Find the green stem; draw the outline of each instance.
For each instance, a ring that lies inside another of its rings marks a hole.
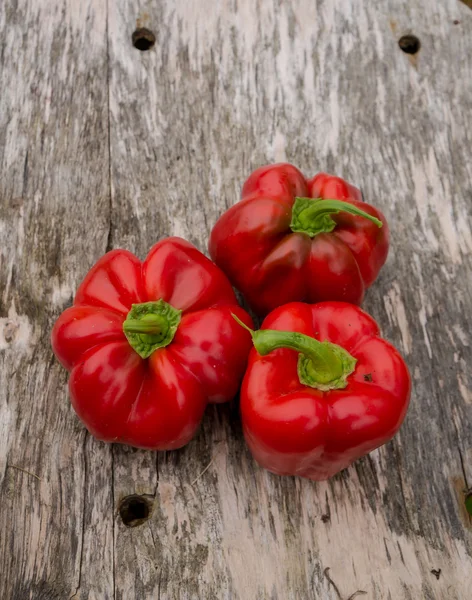
[[[172,341],[181,319],[181,311],[176,309],[161,299],[155,302],[150,302],[138,304],[134,304],[126,319],[123,324],[123,330],[128,341],[134,350],[143,358],[147,358],[157,349],[167,346]]]
[[[303,198],[297,197],[292,208],[292,218],[290,226],[293,232],[298,232],[305,233],[311,237],[315,237],[318,233],[327,233],[332,231],[336,226],[336,222],[332,219],[331,215],[341,212],[346,212],[353,215],[363,217],[376,224],[379,228],[382,227],[382,221],[348,202],[332,199],[321,199]]]
[[[166,319],[160,315],[154,314],[146,314],[140,319],[135,319],[127,318],[123,325],[123,330],[127,333],[149,334],[160,335],[167,330],[168,327]]]
[[[347,387],[347,378],[354,370],[357,361],[344,348],[327,341],[321,342],[309,336],[297,332],[270,330],[263,330],[253,331],[243,323],[233,314],[233,318],[241,325],[250,332],[253,340],[254,347],[260,355],[264,356],[276,349],[283,348],[288,348],[299,352],[298,369],[298,376],[302,384],[324,391],[335,389],[341,389]]]

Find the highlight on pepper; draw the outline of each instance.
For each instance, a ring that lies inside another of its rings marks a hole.
[[[387,257],[389,246],[389,229],[385,217],[379,209],[365,202],[359,189],[341,178],[321,172],[308,180],[293,164],[281,163],[258,168],[243,184],[241,200],[222,214],[210,233],[209,250],[211,256],[256,313],[263,316],[278,306],[294,301],[315,302],[333,300],[361,304],[366,290],[375,280]]]
[[[277,308],[266,317],[259,331],[253,331],[242,322],[243,327],[250,330],[254,347],[250,354],[240,394],[240,409],[245,439],[254,457],[260,465],[279,475],[295,475],[315,480],[328,479],[362,456],[389,441],[399,429],[405,417],[410,400],[411,380],[407,366],[398,351],[380,336],[378,325],[369,315],[354,305],[341,302],[325,302],[314,304],[295,302]]]
[[[252,325],[251,317],[238,305],[232,286],[220,269],[188,242],[179,238],[168,238],[156,243],[143,263],[127,250],[113,250],[101,258],[91,269],[78,289],[72,307],[65,310],[56,321],[51,335],[53,350],[64,367],[70,371],[69,386],[70,398],[75,411],[93,436],[107,442],[117,442],[154,450],[169,450],[183,446],[195,435],[207,404],[230,401],[237,393],[251,346],[251,337],[232,318],[233,313],[248,326]]]

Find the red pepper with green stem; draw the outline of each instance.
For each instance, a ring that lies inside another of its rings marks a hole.
[[[233,312],[248,325],[253,324],[248,314],[239,307],[231,285],[222,272],[190,243],[178,238],[167,238],[156,244],[143,263],[127,250],[113,250],[101,258],[89,272],[77,292],[73,306],[62,313],[52,330],[52,346],[57,357],[70,372],[69,387],[72,404],[79,417],[94,436],[103,441],[124,443],[137,447],[158,450],[179,448],[191,440],[200,422],[207,404],[225,402],[236,396],[251,345],[250,335],[231,318]]]
[[[267,316],[259,331],[252,332],[254,347],[251,351],[241,391],[241,414],[245,438],[254,457],[265,468],[279,475],[297,475],[314,480],[325,480],[350,465],[355,460],[390,440],[403,422],[409,403],[411,384],[408,368],[397,350],[380,336],[378,325],[370,316],[354,305],[340,302],[324,302],[316,304],[291,303],[276,309]]]
[[[257,169],[244,184],[241,200],[222,215],[211,232],[209,250],[212,258],[241,292],[252,309],[263,316],[276,307],[292,301],[317,302],[327,300],[335,300],[361,304],[366,290],[376,278],[387,257],[389,244],[389,231],[385,218],[379,210],[364,202],[359,190],[340,178],[321,173],[308,180],[294,166],[287,164],[275,164]]]

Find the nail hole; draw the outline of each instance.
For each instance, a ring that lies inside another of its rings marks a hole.
[[[421,42],[415,35],[409,34],[401,37],[398,42],[399,46],[404,53],[411,54],[415,54],[419,51],[421,47]]]
[[[132,37],[132,42],[134,47],[141,51],[146,51],[153,47],[155,43],[156,39],[154,33],[150,30],[146,28],[138,28],[133,32]]]
[[[321,517],[322,522],[324,523],[328,523],[330,520],[330,515],[328,514],[323,514]]]
[[[135,527],[140,525],[146,521],[150,517],[152,510],[152,502],[145,496],[133,494],[124,498],[119,505],[119,513],[124,524],[128,527]]]

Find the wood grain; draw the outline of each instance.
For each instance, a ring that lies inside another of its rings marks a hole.
[[[1,105],[0,110],[0,199],[1,209],[0,318],[0,494],[0,598],[7,600],[70,598],[81,587],[84,591],[93,586],[93,597],[102,598],[112,590],[113,503],[110,483],[111,449],[91,443],[69,407],[66,375],[54,359],[49,342],[50,327],[58,314],[70,301],[87,265],[106,249],[110,221],[106,13],[92,0],[79,3],[17,1],[0,4]],[[17,465],[37,475],[40,481],[10,466]],[[87,568],[87,579],[81,578],[82,562]]]
[[[0,495],[0,599],[218,599],[345,600],[349,598],[466,600],[472,587],[472,525],[464,507],[464,489],[472,483],[472,388],[471,365],[472,255],[471,206],[472,12],[458,0],[390,0],[383,2],[248,0],[122,0],[115,2],[56,0],[16,0],[0,5]],[[142,258],[155,241],[168,235],[182,235],[205,251],[208,232],[222,210],[236,201],[242,181],[256,166],[278,160],[292,161],[309,176],[322,169],[334,172],[361,186],[365,197],[384,211],[392,227],[392,252],[377,284],[370,290],[364,306],[380,321],[385,335],[403,351],[415,379],[411,409],[398,437],[326,484],[272,476],[255,465],[243,443],[236,405],[209,409],[199,436],[181,451],[159,454],[99,443],[86,434],[69,405],[65,373],[55,361],[47,341],[53,321],[71,301],[77,285],[95,260],[110,247],[126,247]],[[139,527],[126,528],[117,510],[121,498],[142,493],[154,499],[152,517]],[[137,25],[149,28],[156,35],[156,45],[145,53],[133,48],[130,38]],[[399,36],[413,32],[422,42],[417,56],[405,55],[398,47]]]

